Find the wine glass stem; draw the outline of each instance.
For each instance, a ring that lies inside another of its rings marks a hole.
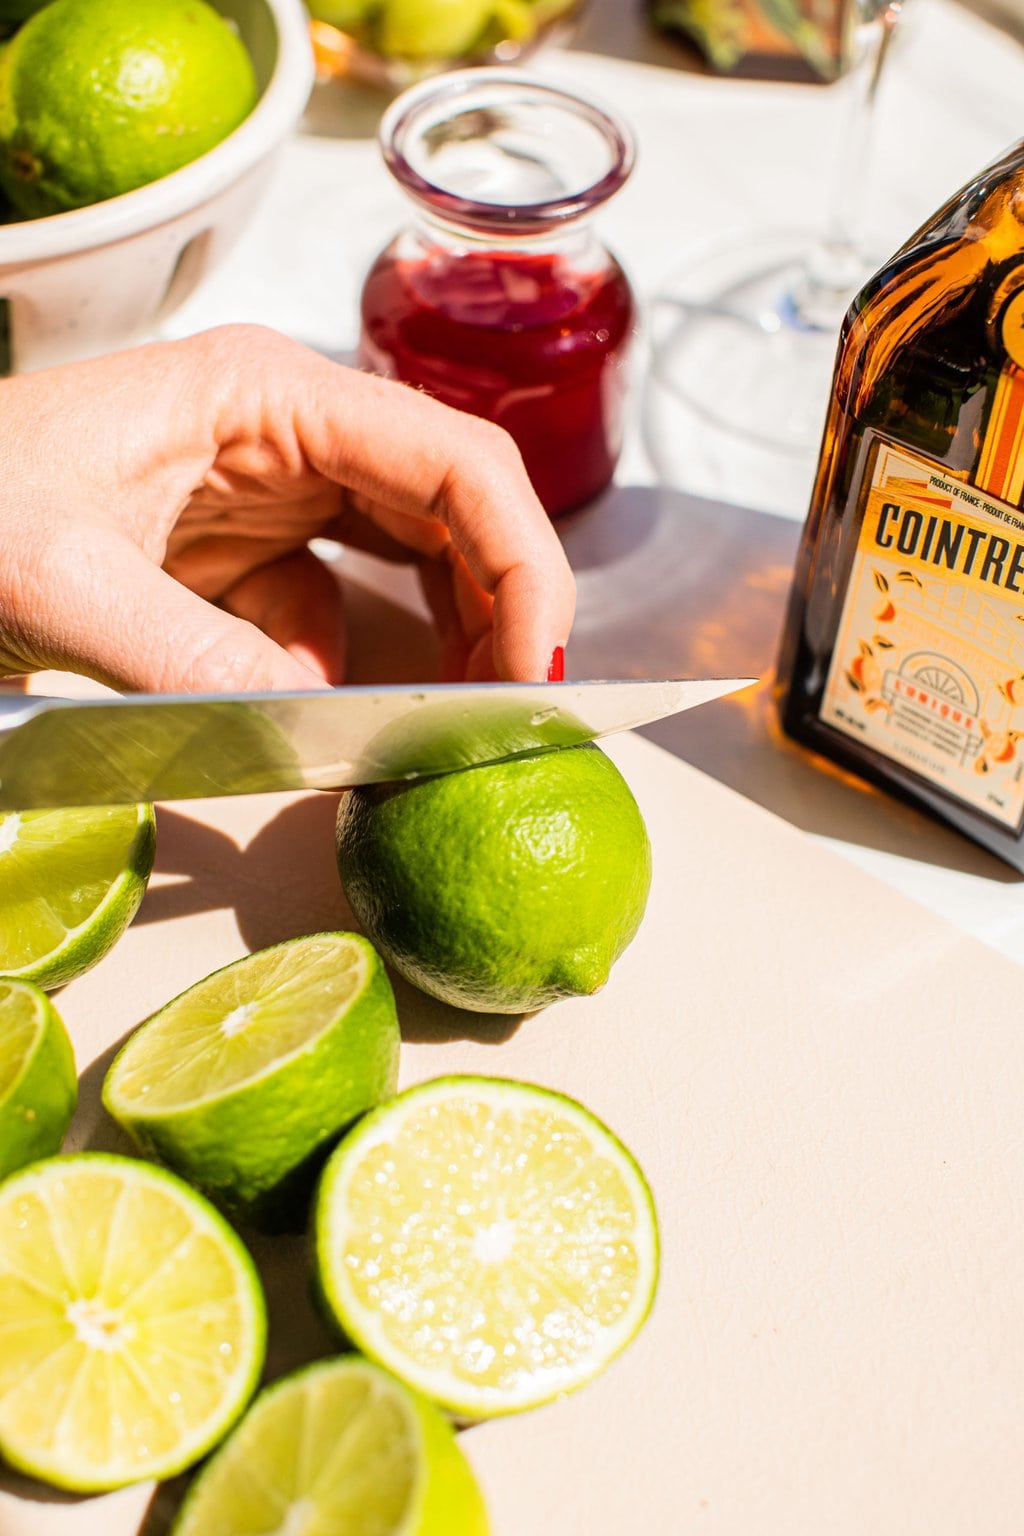
[[[871,274],[861,240],[869,185],[878,92],[904,0],[870,4],[870,14],[861,21],[855,42],[854,59],[847,82],[848,94],[840,152],[833,173],[825,231],[809,256],[804,280],[794,300],[800,322],[814,329],[837,329],[848,304],[863,281]]]

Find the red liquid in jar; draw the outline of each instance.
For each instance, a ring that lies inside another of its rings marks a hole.
[[[364,368],[421,387],[447,404],[499,423],[515,438],[537,494],[551,516],[585,504],[610,482],[621,447],[627,355],[635,324],[631,290],[622,269],[610,257],[597,273],[579,272],[559,255],[431,252],[413,259],[400,256],[394,245],[380,255],[363,286],[360,362]]]

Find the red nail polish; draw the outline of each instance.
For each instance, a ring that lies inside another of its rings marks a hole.
[[[558,645],[553,652],[547,674],[547,682],[564,682],[564,647]]]

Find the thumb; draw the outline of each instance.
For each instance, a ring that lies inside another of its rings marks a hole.
[[[52,586],[62,604],[51,629],[35,636],[36,648],[44,654],[53,650],[55,632],[59,637],[59,654],[53,659],[56,665],[92,676],[121,690],[186,693],[316,689],[325,686],[323,678],[299,662],[253,624],[230,615],[202,599],[151,562],[140,550],[126,541],[104,540],[70,570],[64,568],[64,582]]]

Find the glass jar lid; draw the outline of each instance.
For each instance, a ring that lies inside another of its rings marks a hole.
[[[556,229],[587,214],[614,195],[629,177],[635,157],[634,140],[625,125],[605,110],[584,99],[511,69],[480,68],[457,71],[422,82],[398,96],[382,116],[379,138],[386,165],[402,188],[434,217],[480,233],[533,234]]]

